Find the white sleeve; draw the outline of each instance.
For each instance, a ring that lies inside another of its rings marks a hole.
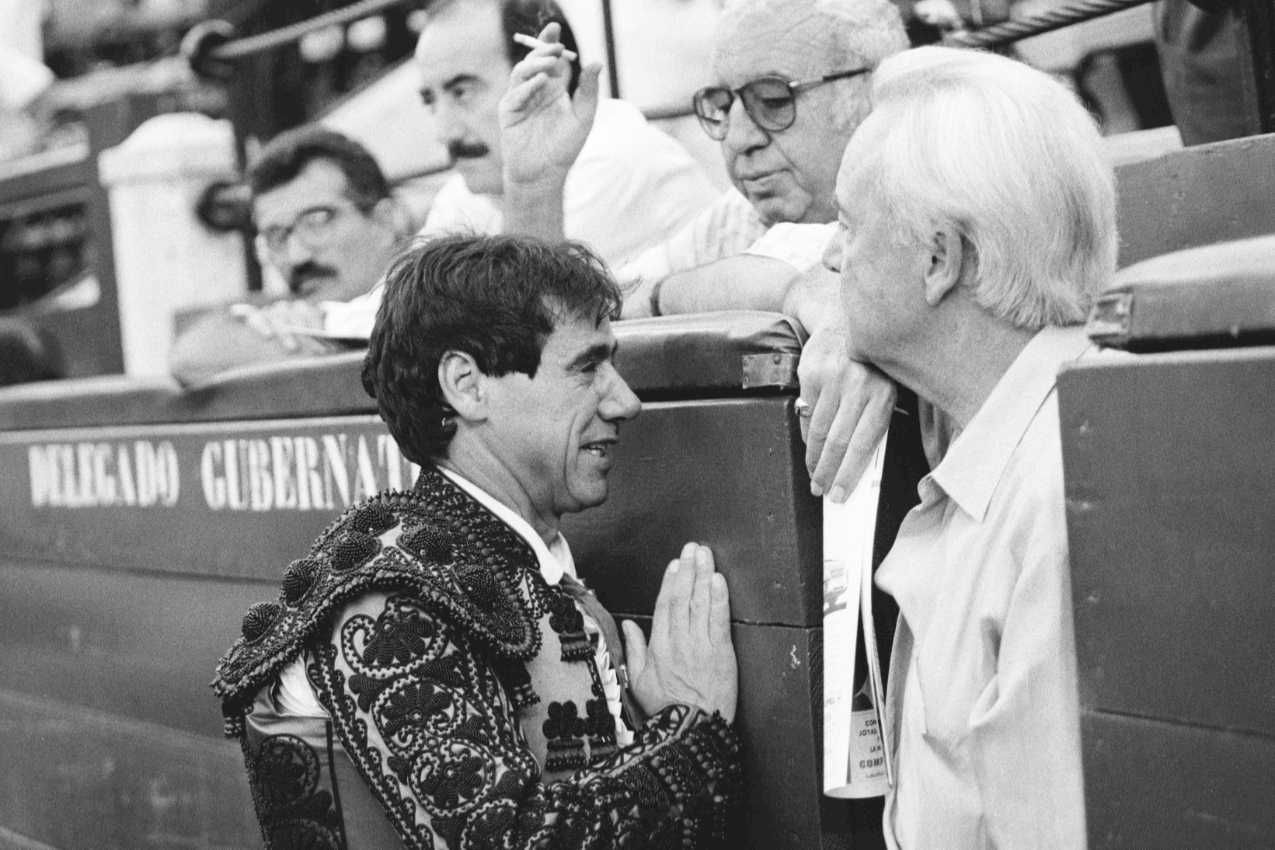
[[[649,248],[633,261],[620,268],[616,273],[617,280],[623,285],[642,280],[654,281],[743,252],[766,232],[766,228],[753,208],[742,195],[733,189],[724,193],[668,239]]]
[[[764,235],[746,249],[745,253],[772,258],[788,263],[802,273],[808,272],[819,265],[830,240],[835,237],[837,227],[836,223],[818,224],[778,223],[769,228]]]
[[[639,257],[646,250],[670,239],[720,194],[691,155],[669,135],[649,124],[633,106],[616,100],[601,101],[593,128],[564,186],[564,228],[567,238],[587,243],[613,269],[621,268]]]

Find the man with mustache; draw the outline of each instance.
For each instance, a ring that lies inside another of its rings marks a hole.
[[[502,167],[504,155],[497,106],[508,87],[511,68],[528,53],[528,48],[513,41],[515,33],[533,37],[549,22],[560,25],[563,43],[572,52],[569,88],[574,92],[577,85],[597,104],[596,117],[565,180],[563,225],[566,237],[586,243],[615,269],[671,235],[716,197],[711,182],[690,155],[668,135],[648,124],[635,108],[619,100],[597,98],[597,72],[582,74],[575,39],[559,6],[551,0],[443,0],[429,4],[427,21],[416,46],[415,61],[420,73],[420,97],[435,123],[438,140],[450,150],[457,173],[438,191],[421,235],[455,232],[503,233],[510,200],[504,193]]]
[[[363,336],[379,301],[378,281],[411,229],[407,214],[393,196],[378,163],[359,143],[337,132],[308,125],[279,135],[263,148],[248,170],[259,259],[285,281],[293,298],[258,307],[242,303],[198,322],[175,340],[170,357],[170,371],[182,384],[196,383],[226,369],[242,365],[331,350],[331,344],[315,332],[339,335]]]

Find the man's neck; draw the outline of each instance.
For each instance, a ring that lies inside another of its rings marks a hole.
[[[463,477],[523,518],[547,545],[551,545],[559,534],[560,518],[555,516],[544,517],[536,511],[528,494],[512,474],[503,466],[493,461],[485,452],[479,451],[463,443],[459,445],[454,441],[448,448],[447,456],[436,461],[438,465]]]
[[[968,425],[1003,376],[1035,334],[1033,330],[1014,327],[971,305],[963,317],[964,321],[935,323],[931,332],[911,346],[911,354],[898,358],[898,364],[879,364],[883,371],[953,418],[961,429]]]

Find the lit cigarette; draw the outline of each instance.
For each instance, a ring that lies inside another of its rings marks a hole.
[[[531,49],[549,48],[560,45],[552,44],[523,33],[514,33],[513,40],[517,43]],[[569,49],[563,48],[561,56],[568,61],[572,61],[577,58],[577,54]]]

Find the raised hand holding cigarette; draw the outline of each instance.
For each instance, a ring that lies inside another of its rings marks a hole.
[[[516,33],[514,40],[531,51],[511,69],[510,87],[499,103],[504,184],[505,231],[528,234],[552,240],[562,238],[562,190],[568,171],[574,164],[592,128],[598,103],[600,63],[591,63],[581,68],[575,91],[571,92],[572,63],[577,60],[577,54],[560,43],[561,29],[558,23],[550,23],[535,37]]]

